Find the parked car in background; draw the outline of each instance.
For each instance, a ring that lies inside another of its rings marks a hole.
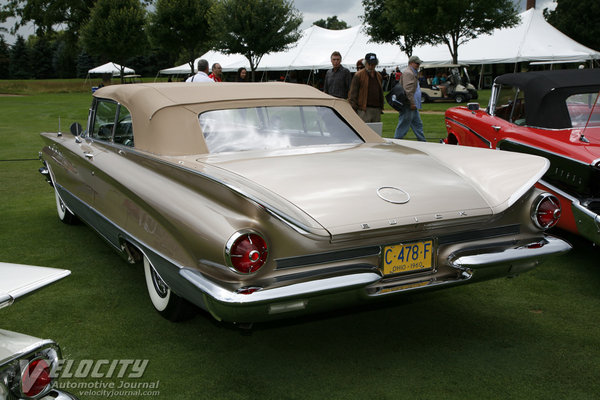
[[[0,329],[0,400],[22,399],[63,400],[76,400],[75,396],[54,388],[57,380],[56,373],[61,354],[58,344],[51,340],[46,340],[11,331]],[[7,263],[0,263],[0,309],[9,306],[15,301],[38,289],[65,277],[71,273],[67,270]]]
[[[447,143],[504,150],[538,155],[547,158],[552,164],[539,183],[539,187],[552,193],[559,199],[563,212],[557,226],[581,235],[600,245],[600,105],[597,100],[600,89],[600,70],[561,70],[506,74],[495,79],[489,106],[483,111],[477,104],[449,109],[446,113]]]
[[[466,64],[422,64],[419,72],[425,77],[420,82],[423,102],[446,101],[453,101],[460,103],[470,101],[478,98],[478,93],[476,88],[470,81]],[[445,80],[440,84],[435,84],[434,79],[436,75],[443,75]]]
[[[130,262],[143,264],[148,292],[154,308],[167,318],[177,320],[189,311],[189,302],[206,310],[219,320],[248,323],[394,298],[404,293],[458,285],[499,277],[511,276],[530,269],[548,257],[571,249],[569,244],[544,232],[556,222],[561,210],[555,197],[533,187],[549,166],[547,160],[533,156],[402,141],[386,141],[369,128],[345,102],[306,85],[281,83],[163,84],[111,85],[95,92],[85,132],[75,123],[71,134],[43,133],[42,172],[54,188],[58,216],[63,222],[84,221]]]

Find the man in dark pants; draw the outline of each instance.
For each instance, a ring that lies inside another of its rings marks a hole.
[[[340,53],[338,51],[334,51],[331,56],[332,69],[327,71],[325,78],[323,91],[326,93],[338,98],[347,99],[351,81],[351,75],[349,70],[341,65],[342,58]]]
[[[365,57],[364,61],[366,68],[359,71],[353,77],[350,88],[348,99],[353,108],[364,122],[380,122],[384,104],[383,101],[382,76],[374,69],[378,63],[378,59],[374,53],[368,53]]]

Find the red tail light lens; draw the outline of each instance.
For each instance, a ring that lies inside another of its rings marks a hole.
[[[246,274],[254,273],[264,265],[267,259],[268,253],[267,245],[265,239],[260,235],[254,232],[238,232],[231,237],[227,244],[225,252],[229,266],[233,268],[238,272]]]
[[[532,214],[531,216],[534,223],[539,229],[548,229],[557,224],[561,214],[561,207],[558,199],[554,196],[548,193],[544,193],[537,198],[532,207]]]
[[[45,391],[52,382],[52,378],[50,376],[50,367],[48,362],[43,359],[34,359],[26,365],[22,371],[21,380],[21,389],[23,394],[28,397],[34,397]]]

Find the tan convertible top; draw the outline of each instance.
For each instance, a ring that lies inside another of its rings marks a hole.
[[[275,105],[320,105],[333,108],[348,121],[353,128],[367,141],[381,142],[383,140],[365,125],[352,109],[347,101],[334,98],[308,85],[283,83],[155,83],[147,84],[112,85],[97,90],[93,95],[97,98],[111,99],[125,106],[130,111],[132,118],[135,146],[138,149],[161,155],[185,155],[206,153],[207,150],[197,115],[207,110]]]

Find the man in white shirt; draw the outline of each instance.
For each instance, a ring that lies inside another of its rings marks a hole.
[[[186,79],[186,82],[192,82],[196,83],[207,82],[215,83],[215,81],[208,76],[209,65],[208,61],[204,59],[199,59],[197,65],[198,72],[194,75],[193,75]]]

